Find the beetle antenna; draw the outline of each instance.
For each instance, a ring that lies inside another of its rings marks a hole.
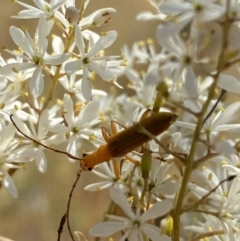
[[[55,149],[44,144],[34,139],[22,132],[16,124],[13,119],[13,114],[11,114],[10,117],[10,119],[13,124],[18,131],[20,133],[25,137],[35,143],[42,146],[47,149],[48,149],[57,153],[60,153],[65,155],[72,159],[77,160],[82,160],[79,158],[74,156],[67,152],[56,149]]]
[[[76,179],[72,186],[71,191],[70,191],[67,205],[67,209],[64,215],[62,216],[58,230],[58,237],[57,241],[60,241],[60,237],[62,232],[63,232],[64,225],[67,219],[67,225],[69,233],[72,239],[72,241],[75,241],[70,225],[69,216],[70,207],[71,203],[72,197],[73,192],[76,186],[78,181],[79,181],[81,174],[84,168],[85,167],[82,167],[78,170]]]
[[[70,235],[72,239],[72,241],[75,241],[70,225],[69,216],[70,207],[71,203],[72,195],[78,181],[79,181],[81,174],[81,173],[84,169],[84,167],[82,167],[78,170],[76,179],[74,183],[70,192],[67,205],[67,209],[65,213],[62,217],[59,225],[58,232],[58,237],[57,241],[60,241],[61,235],[61,234],[63,231],[64,225],[67,219],[67,225],[69,232]],[[67,152],[52,148],[32,138],[21,131],[13,119],[13,114],[11,114],[10,117],[10,119],[13,124],[18,131],[20,133],[25,137],[35,143],[39,145],[44,147],[44,148],[48,149],[57,153],[66,154],[69,158],[80,161],[81,159],[74,156]]]

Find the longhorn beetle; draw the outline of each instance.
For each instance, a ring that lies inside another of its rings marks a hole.
[[[84,154],[81,162],[81,166],[86,170],[91,170],[96,165],[106,161],[110,161],[114,157],[119,157],[124,155],[132,151],[139,146],[150,140],[151,138],[144,134],[139,132],[139,128],[140,126],[144,128],[152,134],[156,136],[160,134],[164,131],[168,129],[178,117],[178,115],[168,112],[161,112],[157,113],[153,113],[152,116],[146,118],[137,123],[136,123],[122,131],[119,132],[110,137],[107,141],[107,144],[99,146],[97,150],[89,154]]]
[[[107,144],[99,146],[96,151],[89,154],[84,154],[82,158],[78,158],[66,152],[49,147],[28,136],[21,131],[16,124],[13,119],[13,115],[10,115],[10,119],[18,131],[27,138],[40,145],[55,152],[61,153],[67,155],[70,159],[80,160],[80,164],[83,169],[89,171],[93,169],[95,165],[105,162],[109,161],[113,158],[122,156],[132,151],[139,146],[140,146],[151,139],[150,137],[144,134],[139,132],[139,127],[142,127],[148,131],[153,135],[156,136],[160,134],[164,131],[168,129],[178,117],[178,115],[173,113],[167,112],[160,112],[158,113],[154,113],[149,117],[143,119],[122,131],[109,137],[107,141]]]

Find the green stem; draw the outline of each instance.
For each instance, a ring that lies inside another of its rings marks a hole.
[[[148,192],[148,196],[146,209],[149,209],[151,204],[152,196],[152,192]]]
[[[48,97],[45,103],[44,104],[43,108],[41,109],[40,113],[45,109],[46,109],[51,101],[52,101],[54,92],[59,79],[61,75],[60,73],[62,66],[62,64],[58,66],[57,67],[55,74],[52,78],[51,81],[51,86],[48,95]],[[65,45],[64,52],[65,53],[69,52],[70,47],[74,39],[75,35],[75,30],[73,27],[70,32],[70,34],[66,41]]]
[[[228,44],[228,33],[231,26],[228,19],[228,9],[227,7],[225,15],[225,21],[222,26],[223,32],[223,39],[221,51],[218,61],[217,72],[214,76],[214,80],[209,90],[207,99],[203,105],[201,113],[200,113],[194,134],[192,143],[189,155],[187,160],[187,164],[184,173],[181,186],[175,207],[175,208],[172,212],[173,222],[174,220],[173,226],[174,224],[173,231],[173,241],[180,241],[180,217],[181,215],[183,202],[187,188],[187,184],[193,168],[194,167],[193,162],[194,164],[194,156],[196,151],[198,140],[199,135],[202,128],[204,118],[209,106],[209,105],[214,97],[214,95],[220,73],[224,70],[225,62],[224,57]],[[229,0],[228,2],[228,6],[229,8]]]
[[[144,185],[141,196],[140,200],[140,204],[144,205],[144,197],[148,189],[148,178],[144,178],[143,181],[144,179]]]

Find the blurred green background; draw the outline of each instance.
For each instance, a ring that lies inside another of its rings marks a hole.
[[[46,151],[48,158],[48,170],[46,174],[39,173],[34,162],[25,164],[26,170],[20,170],[16,172],[13,178],[18,190],[19,195],[18,199],[12,198],[4,189],[0,189],[0,236],[4,236],[17,241],[52,241],[57,240],[57,232],[60,220],[66,209],[69,192],[76,177],[77,170],[79,169],[79,163],[71,163],[62,155],[51,154],[50,151]],[[145,39],[149,37],[155,37],[156,22],[137,22],[135,19],[136,14],[142,11],[152,9],[146,0],[91,0],[86,13],[90,13],[100,8],[108,7],[112,7],[116,9],[117,13],[112,22],[95,30],[100,32],[111,30],[116,30],[119,34],[117,41],[108,50],[108,54],[121,54],[120,48],[125,44],[130,46],[136,41]],[[72,229],[80,231],[85,234],[89,241],[94,239],[88,236],[88,230],[95,224],[103,220],[103,215],[109,204],[109,198],[108,191],[96,192],[88,192],[83,190],[84,186],[99,180],[90,172],[84,172],[81,177],[80,181],[73,195],[72,204],[70,215]],[[13,25],[20,27],[24,25],[28,26],[32,34],[37,22],[34,20],[18,20],[9,18],[12,15],[16,15],[22,8],[17,4],[13,4],[11,0],[0,0],[0,45],[12,49],[16,47],[13,42],[9,34],[9,27]],[[71,240],[65,226],[61,241],[66,241]],[[22,0],[22,2],[35,6],[32,0]],[[79,6],[79,1],[76,5]]]

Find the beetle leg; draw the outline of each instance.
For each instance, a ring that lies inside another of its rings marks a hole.
[[[101,127],[102,135],[104,139],[106,142],[107,143],[108,143],[109,138],[111,135],[103,126],[102,129]]]
[[[140,162],[138,161],[133,158],[126,155],[126,157],[125,155],[126,159],[133,163],[134,165],[139,166],[140,166]]]
[[[119,179],[121,175],[121,171],[118,165],[116,158],[114,158],[112,159],[114,171],[116,178],[118,178]]]

